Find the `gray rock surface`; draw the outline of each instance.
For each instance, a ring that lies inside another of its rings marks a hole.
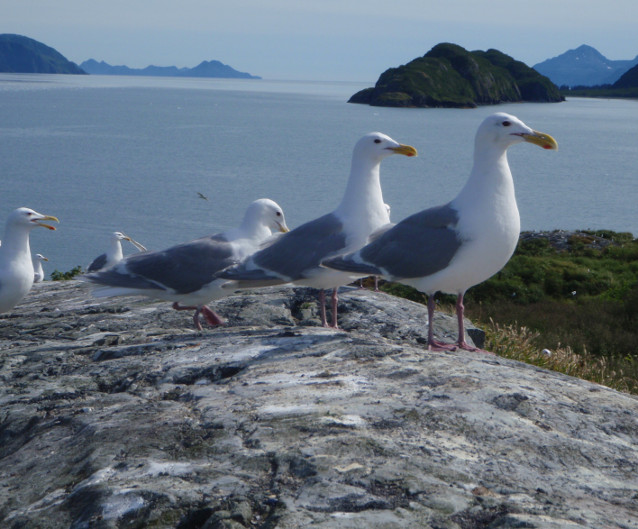
[[[380,293],[353,289],[342,293],[340,321],[345,331],[318,328],[315,297],[305,289],[266,289],[227,298],[214,306],[230,323],[223,328],[193,331],[189,313],[173,311],[168,304],[133,298],[92,299],[85,284],[73,281],[38,284],[12,314],[0,315],[0,527],[8,529],[163,528],[193,529],[390,528],[470,529],[479,528],[638,528],[638,399],[601,386],[490,355],[469,352],[437,353],[425,351],[426,307]],[[436,314],[437,337],[453,339],[457,330],[453,317]]]

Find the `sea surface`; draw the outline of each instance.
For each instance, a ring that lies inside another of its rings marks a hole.
[[[396,109],[347,104],[349,96],[372,83],[154,78],[56,75],[0,74],[0,223],[15,207],[26,206],[61,219],[57,232],[35,229],[31,238],[33,252],[47,255],[46,272],[84,266],[106,249],[111,232],[123,231],[151,249],[159,249],[238,225],[249,202],[262,197],[271,198],[283,206],[290,228],[335,209],[344,191],[354,144],[365,133],[378,130],[419,149],[418,158],[392,156],[382,162],[381,174],[385,202],[390,205],[393,222],[424,208],[450,201],[462,187],[471,169],[474,134],[483,117],[499,110],[515,114],[533,128],[553,135],[560,145],[557,152],[545,151],[527,143],[509,149],[523,230],[574,229],[608,229],[638,233],[638,101],[573,98],[558,104],[510,104],[472,109]],[[136,251],[125,243],[125,254]]]

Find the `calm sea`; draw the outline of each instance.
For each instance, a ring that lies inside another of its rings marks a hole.
[[[353,145],[365,133],[378,130],[419,149],[419,158],[389,157],[382,164],[384,199],[391,207],[394,222],[425,207],[446,202],[456,195],[470,172],[474,132],[483,117],[497,110],[513,113],[535,129],[552,134],[559,142],[559,152],[548,152],[525,143],[509,150],[509,158],[515,180],[522,225],[525,230],[601,228],[638,233],[638,101],[574,99],[558,104],[513,104],[469,110],[437,109],[392,109],[346,104],[349,95],[371,84],[230,80],[0,74],[0,223],[15,208],[23,205],[60,218],[59,231],[34,230],[31,249],[48,257],[47,272],[84,266],[105,250],[111,231],[123,231],[151,249],[159,249],[239,224],[246,206],[256,198],[270,197],[282,205],[291,228],[335,208],[345,187]]]

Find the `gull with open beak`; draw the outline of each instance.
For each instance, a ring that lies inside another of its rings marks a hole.
[[[94,259],[87,269],[88,272],[96,272],[100,270],[108,268],[116,264],[123,259],[123,249],[120,241],[125,240],[130,242],[141,252],[148,251],[145,247],[130,237],[120,232],[116,231],[111,236],[109,249],[104,253]]]

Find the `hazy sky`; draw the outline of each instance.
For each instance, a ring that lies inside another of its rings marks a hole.
[[[375,81],[385,69],[402,64],[422,55],[438,42],[453,42],[470,50],[495,48],[531,66],[582,44],[591,45],[610,59],[631,59],[638,54],[636,23],[638,19],[638,0],[612,0],[605,2],[580,0],[309,0],[6,0],[0,7],[0,33],[22,34],[52,47],[77,64],[89,58],[132,67],[144,67],[148,65],[192,67],[204,60],[219,60],[239,70],[271,79]]]

